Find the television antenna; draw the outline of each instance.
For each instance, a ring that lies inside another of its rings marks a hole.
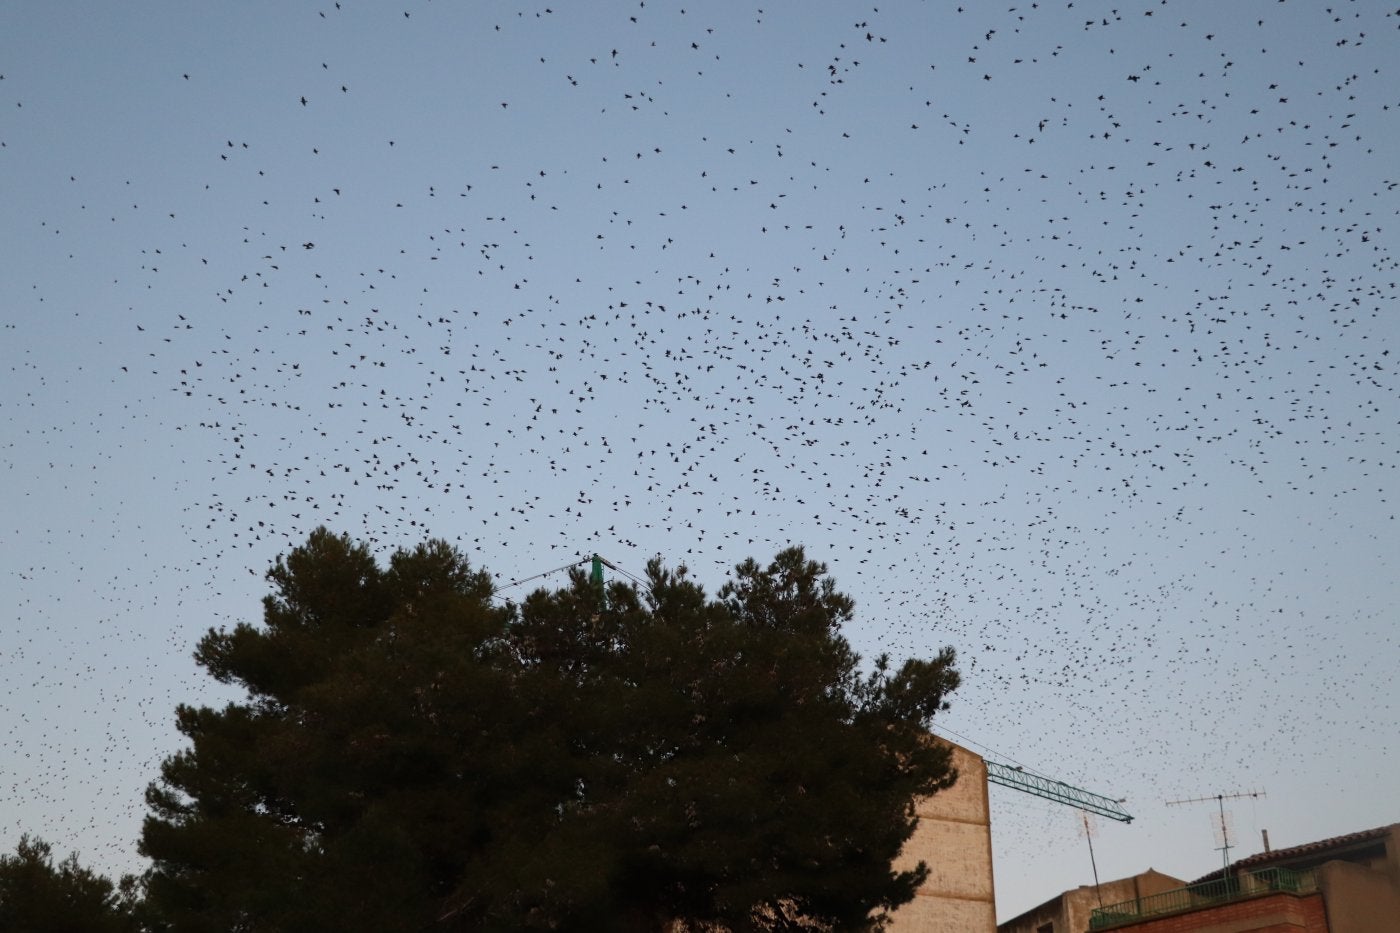
[[[1266,796],[1266,792],[1262,790],[1253,790],[1245,792],[1221,793],[1216,795],[1165,801],[1167,806],[1175,806],[1200,803],[1217,802],[1219,809],[1219,823],[1217,829],[1217,835],[1221,844],[1216,849],[1222,852],[1222,878],[1228,873],[1230,849],[1235,848],[1230,843],[1230,825],[1224,805],[1225,800],[1248,798],[1258,798]]]

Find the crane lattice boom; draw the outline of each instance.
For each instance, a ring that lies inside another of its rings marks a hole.
[[[986,761],[988,780],[995,783],[1073,806],[1082,810],[1124,822],[1131,822],[1133,818],[1121,808],[1120,802],[1058,781],[1042,777],[1012,766]]]

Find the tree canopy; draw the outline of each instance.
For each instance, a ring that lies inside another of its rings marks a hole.
[[[75,853],[54,864],[51,845],[24,834],[19,841],[14,855],[0,855],[0,930],[30,933],[135,933],[139,928],[134,912],[135,880],[126,877],[120,890],[108,879],[81,866]]]
[[[890,865],[914,827],[912,801],[953,784],[947,748],[928,741],[927,725],[959,683],[952,650],[894,667],[882,657],[867,671],[840,632],[854,605],[799,547],[782,551],[765,567],[749,559],[712,598],[681,568],[650,561],[643,586],[617,580],[599,588],[578,571],[557,591],[537,590],[516,606],[494,597],[492,577],[441,540],[396,552],[381,567],[366,546],[322,529],[272,566],[262,622],[208,631],[195,657],[215,679],[246,690],[246,698],[219,708],[181,706],[176,715],[189,747],[166,760],[150,789],[141,850],[154,861],[146,882],[149,904],[177,931],[632,929],[760,930],[801,928],[878,929],[883,912],[911,899],[928,868],[894,871]]]

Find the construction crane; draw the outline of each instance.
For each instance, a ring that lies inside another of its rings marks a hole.
[[[1123,799],[1114,799],[1026,771],[1022,767],[1003,764],[984,759],[989,784],[994,783],[1080,809],[1093,872],[1096,894],[1099,900],[1099,907],[1103,906],[1096,861],[1092,841],[1092,830],[1086,815],[1091,813],[1129,824],[1134,818],[1122,809]]]
[[[986,764],[988,781],[1078,808],[1083,811],[1127,823],[1134,818],[1120,807],[1123,802],[1026,771],[1021,767],[1002,764],[988,760]],[[604,567],[641,582],[596,553],[557,570],[586,563],[590,565],[589,581],[600,593],[604,593]],[[547,571],[506,586],[513,586],[557,571]]]
[[[620,573],[621,571],[610,562],[599,555],[595,553],[591,558],[590,583],[597,588],[600,593],[604,592],[604,582],[603,568],[606,567]]]
[[[589,582],[601,592],[604,587],[603,567],[607,567],[636,581],[641,582],[634,576],[627,573],[599,555],[595,554],[590,558],[583,558],[558,567],[543,571],[499,585],[492,590],[492,598],[506,598],[500,594],[507,590],[561,572],[586,564],[591,564]]]
[[[1084,811],[1130,824],[1133,818],[1121,806],[1123,800],[1117,800],[1028,772],[1021,768],[998,763],[988,760],[986,764],[988,781],[1072,806]]]
[[[1025,771],[1020,767],[985,761],[989,781],[1072,806],[1084,811],[1130,824],[1133,817],[1121,808],[1122,800],[1117,800]],[[606,567],[616,572],[624,572],[596,553],[591,558],[590,582],[602,593],[604,583],[603,568]]]

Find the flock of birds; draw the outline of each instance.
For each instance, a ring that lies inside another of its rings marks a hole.
[[[1396,568],[1397,340],[1400,85],[1392,65],[1400,12],[1377,3],[1019,2],[996,9],[950,3],[691,9],[653,0],[564,10],[504,3],[388,10],[343,0],[311,13],[273,8],[211,25],[173,9],[159,32],[103,46],[99,22],[68,27],[48,10],[0,13],[38,49],[0,77],[0,170],[28,191],[0,224],[19,261],[0,291],[4,492],[3,758],[17,763],[0,794],[4,838],[31,830],[113,871],[132,869],[145,783],[177,744],[173,705],[219,697],[188,658],[206,627],[256,618],[267,565],[323,523],[386,550],[434,536],[451,540],[505,582],[594,552],[633,570],[656,552],[718,586],[734,563],[800,542],[858,602],[850,639],[866,656],[959,650],[965,684],[946,723],[990,756],[1128,797],[1140,818],[1114,858],[1125,875],[1147,867],[1144,840],[1211,861],[1208,828],[1153,809],[1163,798],[1264,783],[1274,798],[1335,797],[1335,819],[1396,820],[1394,809],[1346,810],[1395,767]],[[999,871],[1074,846],[1074,817],[1030,798],[995,803]],[[1085,879],[1075,864],[1030,889],[997,888],[1027,905]],[[60,80],[50,63],[73,60],[81,75]]]

